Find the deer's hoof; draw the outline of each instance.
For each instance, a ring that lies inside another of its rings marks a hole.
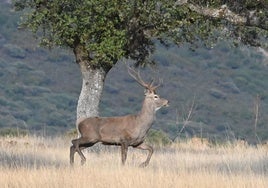
[[[81,160],[81,165],[84,165],[86,161],[87,160],[82,159],[84,160]]]
[[[74,166],[74,161],[70,161],[70,165],[73,166]]]
[[[148,162],[144,162],[138,166],[141,168],[146,168],[144,167],[148,166],[149,163]]]

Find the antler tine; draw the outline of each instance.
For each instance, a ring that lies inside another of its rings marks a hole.
[[[154,79],[152,79],[152,80],[149,84],[144,82],[143,79],[142,80],[139,70],[138,72],[132,68],[128,66],[128,71],[129,75],[133,78],[142,86],[149,90],[150,92],[155,93],[155,90],[162,85],[163,80],[159,79],[159,84],[155,86],[153,86],[154,84]]]
[[[149,84],[150,87],[152,87],[154,82],[154,80],[153,78]]]
[[[157,88],[160,87],[162,84],[163,83],[163,80],[162,79],[159,79],[159,84],[155,86],[153,86],[153,84],[151,84],[151,88],[154,92]],[[152,82],[152,83],[154,83]]]
[[[150,88],[150,85],[146,84],[142,79],[139,72],[135,71],[133,68],[129,67],[128,66],[128,71],[129,75],[133,78],[142,86],[148,89]]]

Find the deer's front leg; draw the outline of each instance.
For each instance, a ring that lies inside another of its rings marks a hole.
[[[144,150],[148,150],[149,152],[148,156],[147,157],[146,161],[141,164],[140,167],[145,167],[149,164],[151,157],[153,153],[153,148],[150,146],[144,143],[141,144],[137,146],[136,147],[136,148]]]
[[[124,166],[127,158],[128,146],[126,143],[122,143],[121,146],[121,155],[122,163]]]

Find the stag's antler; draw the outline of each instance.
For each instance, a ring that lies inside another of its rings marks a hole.
[[[139,70],[137,73],[137,71],[130,67],[128,67],[128,72],[130,76],[136,80],[139,84],[147,89],[151,92],[155,93],[155,91],[160,85],[161,87],[161,83],[157,84],[159,85],[153,86],[154,82],[154,78],[149,84],[143,81],[143,78],[142,80]]]

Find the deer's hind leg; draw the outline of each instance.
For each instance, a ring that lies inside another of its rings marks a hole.
[[[74,146],[73,144],[70,148],[70,164],[73,165],[74,163],[74,155],[76,151]]]
[[[83,165],[86,161],[86,159],[84,155],[81,150],[85,149],[85,148],[93,146],[96,142],[97,141],[89,141],[89,139],[81,137],[81,138],[76,139],[72,140],[72,144],[73,144],[70,148],[70,164],[72,165],[74,162],[74,155],[76,151],[79,155],[81,159],[81,165]]]

